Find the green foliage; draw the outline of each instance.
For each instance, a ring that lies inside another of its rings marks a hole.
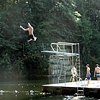
[[[78,17],[80,18],[80,20],[78,24],[79,26],[78,39],[81,45],[81,55],[83,63],[90,63],[92,65],[96,63],[99,63],[99,55],[100,57],[99,53],[100,55],[99,48],[100,47],[99,40],[100,36],[99,34],[100,26],[100,22],[99,15],[100,17],[99,11],[98,4],[100,4],[100,2],[97,0],[95,2],[92,0],[84,1],[86,0],[80,0],[78,4],[77,2],[77,10],[80,14],[82,16]],[[81,8],[78,7],[81,6]]]
[[[81,50],[80,49],[82,57],[82,58],[84,61],[84,63],[87,63],[91,61],[90,56],[89,58],[90,54],[90,46],[93,32],[92,34],[92,31],[91,24],[89,20],[88,18],[87,20],[87,18],[83,16],[79,22],[78,24],[79,24],[80,31],[78,35],[78,37],[80,44],[81,48],[80,46]]]
[[[28,76],[29,79],[36,74],[40,74],[42,75],[43,73],[47,74],[47,70],[48,66],[47,63],[48,57],[42,57],[41,52],[43,50],[50,50],[50,43],[53,42],[64,42],[62,41],[71,42],[80,42],[81,60],[82,64],[88,63],[92,64],[93,63],[99,63],[100,57],[100,48],[99,50],[100,44],[100,33],[99,35],[100,27],[100,16],[99,7],[100,1],[98,0],[95,2],[92,0],[1,0],[0,3],[0,52],[1,50],[0,57],[0,67],[1,77],[5,76],[6,79],[8,75],[13,76],[15,75],[17,79],[19,76],[26,77]],[[29,21],[34,28],[34,33],[36,37],[38,37],[37,41],[30,44],[26,43],[28,34],[27,32],[23,32],[19,27],[21,25],[26,28]]]

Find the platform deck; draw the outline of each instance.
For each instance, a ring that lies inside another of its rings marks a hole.
[[[77,94],[77,87],[79,89],[80,88],[84,89],[84,95],[86,96],[95,97],[99,96],[100,98],[100,81],[95,80],[91,80],[90,84],[88,85],[87,86],[87,81],[73,82],[60,83],[54,84],[50,84],[42,85],[43,89],[43,92],[51,93],[55,94],[59,94],[74,95],[76,92]]]

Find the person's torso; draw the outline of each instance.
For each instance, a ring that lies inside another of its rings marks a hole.
[[[100,67],[96,67],[96,73],[100,73]]]
[[[33,34],[33,28],[29,28],[29,35]]]
[[[87,67],[87,73],[90,73],[90,69],[91,68]]]

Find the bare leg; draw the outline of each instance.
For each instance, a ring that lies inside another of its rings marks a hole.
[[[26,41],[29,42],[33,40],[34,39],[31,39],[29,40]]]

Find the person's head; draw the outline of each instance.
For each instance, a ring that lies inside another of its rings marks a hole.
[[[28,27],[31,27],[30,23],[28,23]]]
[[[89,64],[87,64],[86,67],[89,67]]]
[[[97,67],[99,67],[99,64],[96,64]]]

